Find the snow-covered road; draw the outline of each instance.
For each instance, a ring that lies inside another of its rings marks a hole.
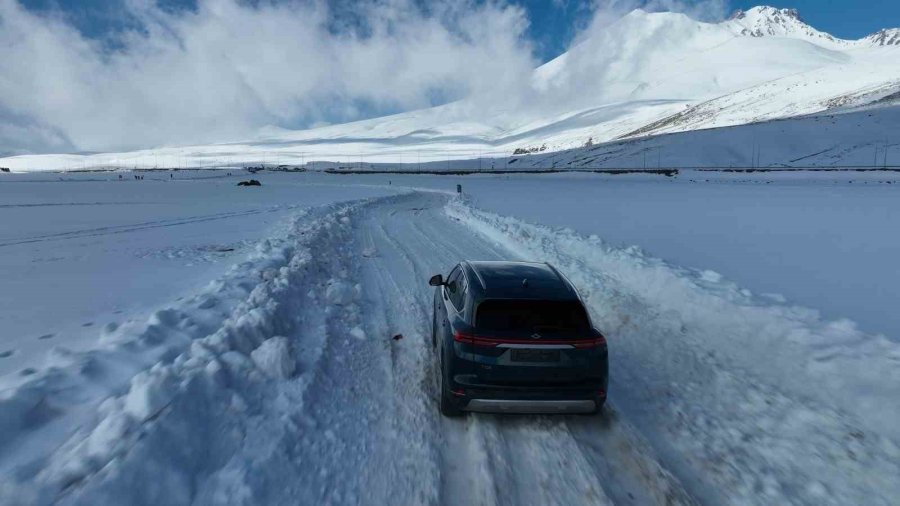
[[[481,212],[440,191],[417,192],[326,206],[299,218],[287,236],[270,239],[254,258],[178,310],[160,311],[143,333],[122,343],[114,358],[140,347],[159,349],[156,365],[101,393],[91,386],[122,375],[105,354],[89,353],[59,359],[61,365],[0,400],[0,504],[509,504],[889,504],[900,495],[900,447],[891,425],[899,409],[879,404],[897,393],[897,346],[851,329],[833,328],[791,308],[764,306],[715,279],[703,279],[642,257],[638,251],[610,249],[597,240]],[[437,412],[430,334],[429,275],[447,271],[460,259],[523,258],[552,261],[568,274],[586,297],[596,324],[609,336],[612,368],[611,405],[602,417],[469,415],[463,419],[443,419]],[[804,357],[802,340],[837,335],[854,342],[853,354],[821,338],[814,357]],[[836,369],[853,374],[838,384],[831,376]],[[854,399],[852,392],[869,391],[870,399]]]
[[[376,409],[385,410],[391,449],[383,468],[394,468],[393,489],[387,497],[372,504],[387,504],[391,498],[408,497],[403,503],[543,505],[552,504],[691,504],[680,487],[653,459],[650,452],[626,426],[613,419],[602,420],[580,417],[538,417],[470,416],[463,420],[443,419],[437,412],[432,370],[434,362],[430,344],[431,318],[430,308],[431,292],[425,281],[434,273],[445,273],[461,259],[498,259],[515,257],[506,249],[490,242],[444,214],[445,195],[423,193],[398,199],[393,205],[376,207],[359,225],[360,250],[369,255],[362,265],[363,306],[374,313],[363,320],[375,323],[369,333],[387,345],[383,354],[383,376],[362,379],[373,382],[375,391],[387,393]],[[352,421],[358,405],[350,401],[342,418]],[[389,339],[398,332],[405,337],[398,342]],[[376,482],[385,476],[376,470]],[[363,465],[372,472],[371,461]]]

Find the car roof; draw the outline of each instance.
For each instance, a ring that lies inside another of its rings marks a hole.
[[[580,300],[573,286],[552,266],[546,263],[501,261],[467,261],[461,263],[469,281],[469,288],[476,299],[533,299],[556,300]]]

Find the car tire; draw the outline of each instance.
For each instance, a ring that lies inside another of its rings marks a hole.
[[[443,416],[453,418],[462,416],[463,412],[454,403],[451,394],[447,385],[445,372],[442,363],[439,366],[439,378],[440,400],[440,411]]]

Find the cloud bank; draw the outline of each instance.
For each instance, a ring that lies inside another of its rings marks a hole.
[[[265,126],[302,127],[325,121],[335,122],[434,105],[470,95],[489,97],[527,77],[535,64],[529,43],[523,36],[528,21],[522,8],[504,4],[461,1],[425,6],[407,0],[353,2],[345,6],[354,16],[340,16],[324,1],[277,1],[199,0],[196,10],[165,10],[151,0],[130,0],[124,5],[132,22],[112,42],[85,38],[58,13],[36,14],[25,9],[15,0],[0,1],[0,153],[119,150],[141,147],[219,141],[245,137]]]
[[[254,136],[265,127],[301,128],[348,121],[432,106],[468,97],[459,109],[470,120],[497,110],[557,113],[581,100],[607,95],[603,77],[625,41],[603,36],[608,26],[634,8],[683,12],[696,19],[721,19],[726,10],[726,0],[595,0],[586,12],[572,45],[598,46],[570,56],[569,74],[561,87],[534,86],[533,70],[537,64],[527,32],[529,19],[524,8],[501,0],[451,0],[433,3],[414,0],[197,0],[196,9],[161,7],[160,0],[123,0],[115,15],[122,17],[121,29],[101,38],[86,37],[59,11],[30,12],[16,0],[0,0],[0,156],[26,153],[106,151],[239,140]]]

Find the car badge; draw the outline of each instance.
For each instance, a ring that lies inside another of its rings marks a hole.
[[[539,333],[535,333],[530,336],[533,339],[537,339],[541,338],[541,335]]]

